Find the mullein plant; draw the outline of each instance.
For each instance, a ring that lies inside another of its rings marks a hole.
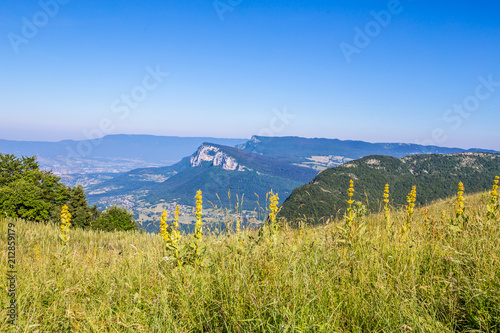
[[[488,205],[487,204],[487,209],[488,213],[487,214],[488,218],[494,219],[495,218],[499,216],[500,209],[499,205],[500,206],[498,198],[498,185],[500,178],[499,176],[496,176],[494,180],[494,185],[493,183],[492,191],[489,192],[490,196],[490,201]]]
[[[71,215],[68,210],[68,208],[65,204],[62,208],[61,212],[60,225],[60,239],[62,243],[62,249],[68,251],[67,245],[68,237],[67,232],[68,232],[71,225],[70,220],[71,222]]]

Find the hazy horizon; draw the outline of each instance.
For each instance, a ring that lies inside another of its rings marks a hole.
[[[497,128],[500,118],[500,69],[498,65],[500,26],[496,15],[499,4],[493,1],[428,3],[405,0],[344,2],[306,1],[247,1],[135,2],[50,0],[22,1],[3,4],[0,14],[4,19],[0,25],[0,51],[3,60],[0,139],[25,141],[45,141],[78,140],[118,133],[192,137],[249,138],[254,135],[314,137],[373,142],[394,142],[466,148],[500,149],[500,133]]]
[[[257,135],[253,135],[247,138],[239,137],[227,137],[205,136],[183,136],[171,135],[173,136],[165,135],[143,134],[119,133],[111,134],[105,136],[118,136],[122,135],[127,136],[150,136],[167,137],[190,138],[206,138],[221,139],[244,140],[250,140],[254,136],[259,136]],[[356,139],[344,139],[333,137],[328,138],[324,137],[307,137],[291,135],[285,135],[281,136],[274,136],[277,137],[295,137],[307,139],[326,139],[330,140],[353,141],[359,141],[376,144],[413,144],[408,142],[401,142],[395,141],[391,142],[387,141],[371,141]],[[73,139],[51,140],[21,140],[7,139],[0,137],[0,140],[14,141],[19,142],[41,142],[56,143],[66,141],[85,141],[89,139]],[[497,150],[493,148],[481,147],[473,147],[475,146],[467,147],[451,146],[439,145],[435,145],[443,148],[476,149]],[[99,137],[97,139],[101,139],[104,137]],[[431,146],[429,145],[423,145],[426,146]]]

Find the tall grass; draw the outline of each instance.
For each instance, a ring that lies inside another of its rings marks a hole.
[[[71,230],[66,251],[61,252],[58,226],[54,224],[36,224],[18,220],[0,219],[0,241],[7,244],[7,222],[15,222],[17,231],[17,244],[19,332],[394,332],[398,331],[429,332],[500,332],[500,223],[497,218],[488,218],[486,207],[490,199],[487,193],[465,197],[466,213],[470,220],[461,230],[454,225],[454,199],[443,200],[429,207],[416,208],[411,224],[407,226],[407,210],[391,208],[391,224],[387,223],[384,213],[358,217],[357,223],[365,225],[347,239],[337,222],[322,226],[293,229],[284,224],[273,242],[260,242],[257,229],[203,237],[204,253],[202,266],[195,268],[191,266],[176,267],[164,253],[163,238],[157,234]],[[0,332],[14,331],[7,322],[7,310],[0,312]],[[179,241],[185,245],[193,241],[193,235],[186,235]],[[4,291],[1,297],[3,308],[9,303]],[[2,246],[2,259],[7,257],[6,246]],[[6,261],[2,260],[2,274],[6,274]]]

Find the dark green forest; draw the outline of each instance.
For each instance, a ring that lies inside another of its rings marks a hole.
[[[296,189],[292,193],[282,206],[279,216],[292,220],[304,217],[312,223],[320,223],[329,218],[343,216],[347,207],[347,191],[350,179],[354,179],[354,200],[361,202],[371,211],[375,212],[381,209],[385,184],[390,184],[390,202],[393,207],[400,207],[405,205],[407,196],[413,186],[417,185],[417,205],[423,205],[435,200],[455,196],[459,182],[463,182],[467,193],[481,192],[491,187],[495,176],[500,175],[500,155],[485,153],[462,153],[450,155],[414,155],[398,159],[393,157],[383,156],[370,156],[333,168],[327,169],[318,174],[311,182]]]

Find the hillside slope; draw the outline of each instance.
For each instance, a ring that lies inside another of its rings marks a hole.
[[[151,203],[156,203],[161,200],[170,201],[176,201],[182,204],[191,205],[193,201],[193,194],[200,188],[208,200],[218,205],[220,197],[222,205],[227,205],[229,201],[226,194],[229,188],[233,195],[233,204],[236,193],[240,199],[245,194],[244,207],[250,209],[256,208],[255,200],[257,200],[256,193],[262,200],[268,191],[272,190],[282,194],[282,198],[286,198],[293,189],[309,181],[316,175],[316,171],[312,169],[293,165],[286,159],[269,157],[247,152],[234,148],[208,143],[204,143],[190,159],[190,166],[151,189],[145,199]]]
[[[284,228],[272,236],[254,229],[244,229],[240,232],[219,233],[205,226],[200,240],[184,233],[178,244],[182,257],[198,240],[202,250],[199,258],[203,265],[196,268],[188,262],[176,268],[173,250],[165,253],[165,242],[160,235],[141,232],[107,232],[72,228],[65,256],[61,256],[60,228],[57,223],[33,223],[0,217],[0,241],[7,245],[15,225],[16,255],[23,260],[16,260],[16,283],[19,332],[71,332],[410,332],[498,332],[500,325],[500,304],[499,277],[500,229],[498,220],[486,217],[489,194],[482,193],[477,195],[465,195],[465,203],[470,219],[464,232],[456,230],[461,221],[450,219],[454,214],[454,199],[442,200],[428,207],[425,212],[416,209],[412,224],[407,228],[406,211],[392,210],[392,225],[387,225],[382,214],[373,214],[361,218],[356,226],[365,226],[348,234],[341,228],[343,220],[316,227]],[[16,331],[5,316],[0,321],[0,332]],[[8,304],[13,297],[4,291],[0,296],[1,304]],[[5,260],[4,271],[8,268]]]
[[[485,153],[462,153],[449,155],[414,155],[398,159],[393,157],[381,156],[370,156],[322,171],[309,183],[294,190],[281,207],[280,216],[292,220],[305,217],[316,223],[329,217],[343,215],[347,206],[347,191],[350,179],[354,179],[354,200],[367,204],[372,211],[380,210],[383,191],[386,183],[390,185],[391,205],[400,206],[406,204],[406,195],[410,192],[412,185],[417,185],[417,204],[424,204],[440,198],[444,198],[456,194],[458,182],[463,181],[467,193],[482,191],[490,187],[495,176],[500,175],[500,155]]]

